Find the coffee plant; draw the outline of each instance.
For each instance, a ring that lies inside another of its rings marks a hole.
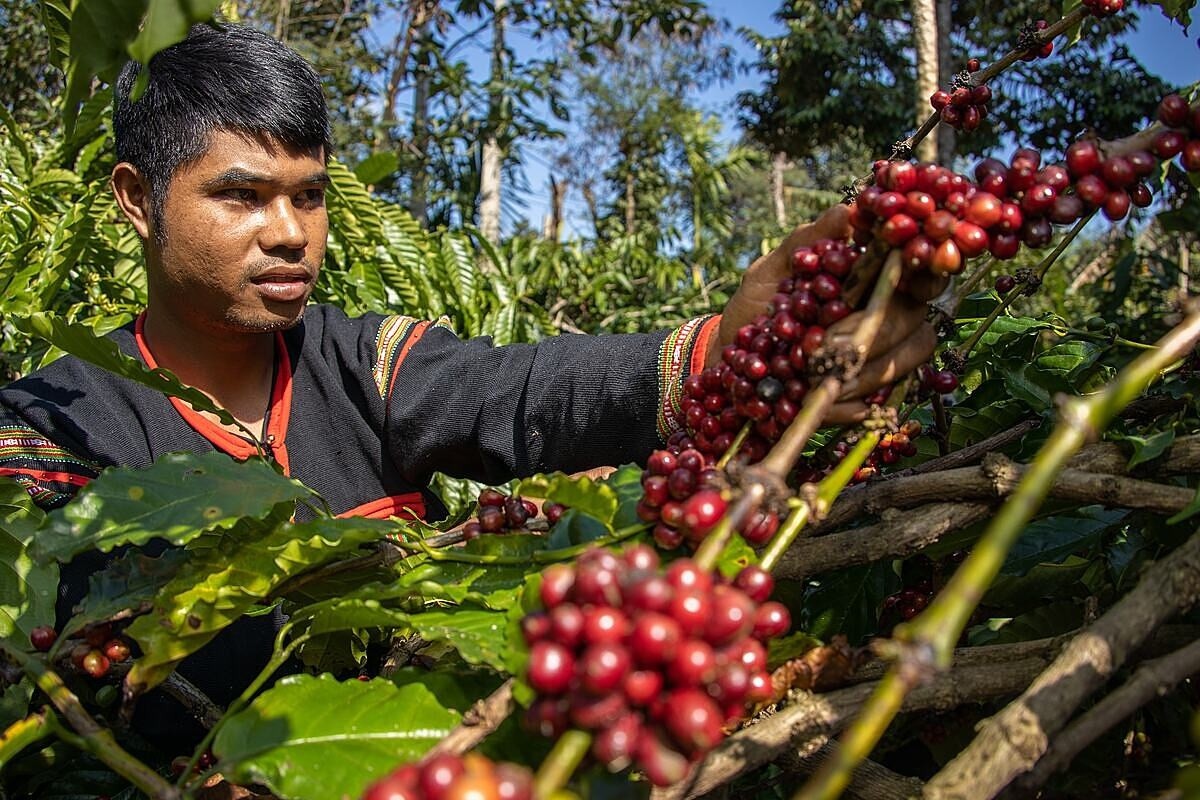
[[[0,482],[2,681],[0,759],[6,797],[200,797],[220,786],[279,797],[455,800],[622,796],[699,797],[717,791],[757,797],[912,796],[1142,796],[1200,786],[1189,725],[1200,658],[1194,605],[1200,598],[1200,536],[1193,535],[1200,456],[1200,306],[1185,294],[1162,295],[1132,330],[1154,331],[1155,344],[1126,337],[1118,314],[1074,323],[1061,314],[1022,314],[1044,295],[1089,222],[1140,219],[1170,194],[1177,231],[1196,218],[1200,163],[1200,99],[1187,90],[1164,97],[1145,128],[1113,142],[1081,134],[1058,164],[1027,148],[979,162],[968,174],[906,157],[939,123],[971,130],[988,123],[989,80],[1014,63],[1054,57],[1055,41],[1085,16],[1120,13],[1122,0],[1094,0],[1020,30],[1010,54],[988,66],[976,61],[930,98],[930,118],[848,191],[850,236],[796,248],[770,302],[709,367],[678,386],[681,428],[643,464],[621,465],[605,477],[541,475],[475,493],[446,524],[334,518],[316,493],[260,460],[235,463],[222,454],[169,454],[147,470],[109,469],[62,509],[44,514],[15,482]],[[53,160],[16,146],[7,155],[0,201],[19,212],[1,233],[22,255],[4,260],[6,286],[38,286],[38,313],[2,304],[4,330],[19,339],[4,363],[15,374],[62,350],[220,415],[206,396],[123,355],[95,333],[128,318],[145,294],[127,268],[137,244],[110,223],[94,158],[106,145],[99,106],[84,104]],[[510,294],[480,304],[472,237],[424,232],[334,163],[329,298],[355,309],[401,300],[409,311],[458,314],[463,330],[513,341],[550,331],[534,313],[521,329]],[[950,284],[930,308],[943,338],[932,361],[867,397],[860,425],[824,428],[829,411],[858,378],[891,301],[921,283]],[[269,660],[244,692],[222,708],[174,671],[239,618],[279,609],[286,615]],[[133,731],[132,713],[147,692],[164,692],[185,706],[206,733],[190,752],[158,754]],[[53,627],[60,566],[91,550],[114,554],[64,627]],[[65,283],[84,257],[99,264],[83,287]],[[315,511],[312,522],[291,522],[297,502]],[[437,296],[439,274],[460,294]],[[494,266],[509,257],[479,242]],[[853,332],[836,323],[861,311]]]

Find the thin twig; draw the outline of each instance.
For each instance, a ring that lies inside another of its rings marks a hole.
[[[1048,780],[1054,773],[1067,767],[1075,756],[1102,734],[1146,704],[1163,695],[1181,681],[1200,671],[1200,640],[1194,642],[1167,656],[1143,663],[1123,686],[1110,694],[1073,722],[1053,739],[1050,748],[1033,770],[1019,780],[1016,788],[1023,794],[1031,794]]]
[[[1075,637],[1056,660],[1016,700],[981,725],[975,739],[926,784],[926,800],[946,800],[968,796],[982,800],[991,799],[1018,777],[1031,769],[1047,750],[1051,739],[1061,730],[1081,703],[1114,674],[1136,649],[1167,619],[1192,607],[1200,597],[1200,533],[1148,568],[1136,586],[1091,626]]]
[[[438,742],[432,750],[430,755],[443,754],[460,755],[474,748],[497,728],[512,712],[515,706],[513,695],[514,678],[509,678],[489,696],[475,703],[464,715],[460,724]]]

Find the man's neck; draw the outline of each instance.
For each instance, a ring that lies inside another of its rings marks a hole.
[[[143,329],[146,344],[158,364],[176,374],[181,381],[202,391],[249,429],[258,431],[269,403],[275,364],[275,333],[220,336],[204,335],[176,326],[148,309]],[[217,422],[209,413],[203,415]]]

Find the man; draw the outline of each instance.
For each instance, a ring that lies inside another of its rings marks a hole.
[[[445,511],[427,485],[434,471],[495,483],[536,472],[581,469],[642,459],[670,433],[680,380],[714,361],[739,326],[763,311],[796,246],[847,232],[847,212],[840,207],[794,232],[780,248],[751,267],[723,316],[700,319],[668,333],[606,337],[560,336],[538,344],[495,348],[486,340],[462,341],[444,327],[403,316],[370,315],[352,320],[333,307],[307,304],[324,255],[328,225],[324,200],[330,144],[327,114],[317,75],[298,55],[265,35],[236,26],[196,26],[185,41],[154,56],[144,96],[129,100],[139,69],[132,63],[119,76],[114,122],[117,160],[110,179],[117,204],[143,240],[149,303],[137,322],[110,335],[126,353],[170,370],[233,414],[241,429],[68,356],[0,390],[0,475],[17,479],[46,508],[58,507],[107,466],[147,467],[166,452],[221,450],[240,460],[265,450],[288,473],[321,493],[337,514],[387,517],[410,509],[429,520]],[[267,659],[277,618],[243,619],[179,669],[220,704],[233,699]],[[854,394],[859,398],[926,359],[934,345],[921,302],[901,297]],[[63,568],[58,611],[61,625],[105,558],[92,553]],[[190,725],[180,713],[162,706],[148,727],[166,737]],[[852,397],[835,409],[834,420],[851,419],[863,406]]]

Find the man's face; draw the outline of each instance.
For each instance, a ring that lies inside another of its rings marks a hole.
[[[204,156],[179,168],[168,186],[162,214],[162,234],[148,241],[152,304],[178,322],[198,332],[262,333],[289,328],[299,322],[325,253],[328,221],[324,198],[328,178],[321,151],[299,151],[262,138],[254,139],[229,131],[216,131]]]

